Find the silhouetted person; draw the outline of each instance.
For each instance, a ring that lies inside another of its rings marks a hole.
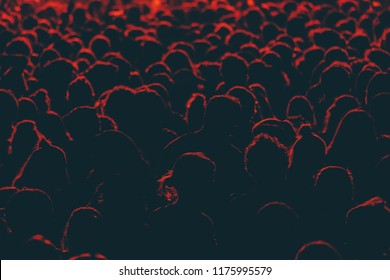
[[[62,246],[63,251],[70,257],[72,257],[86,252],[90,253],[94,252],[101,253],[103,249],[102,246],[102,240],[103,236],[102,231],[102,215],[95,209],[91,207],[81,207],[74,210],[70,216],[63,235]]]
[[[201,153],[185,153],[177,159],[171,171],[161,179],[161,186],[160,190],[170,203],[166,206],[156,209],[152,214],[150,218],[150,222],[152,229],[158,236],[161,247],[160,257],[177,258],[193,258],[214,257],[216,244],[215,240],[214,225],[211,218],[203,211],[212,210],[213,204],[216,200],[214,195],[215,191],[214,181],[215,165],[211,160]]]
[[[377,144],[377,136],[372,117],[366,112],[362,110],[353,110],[348,112],[340,122],[331,142],[327,148],[327,160],[328,164],[337,165],[351,170],[354,175],[357,187],[356,194],[358,201],[369,198],[371,195],[369,187],[367,185],[369,176],[375,163],[376,157],[375,151]]]
[[[314,229],[315,234],[321,239],[332,243],[337,246],[342,245],[342,240],[344,225],[344,218],[347,211],[353,206],[355,191],[354,179],[349,170],[335,166],[328,166],[321,169],[315,177],[313,204],[310,208],[312,209],[311,214],[313,219],[312,223],[317,225]]]
[[[298,212],[302,210],[306,212],[309,209],[301,209],[307,207],[311,196],[311,189],[314,184],[315,176],[324,164],[325,161],[326,145],[323,139],[312,131],[309,125],[303,125],[300,129],[298,138],[289,151],[289,168],[287,178],[288,184],[290,191],[291,203]]]

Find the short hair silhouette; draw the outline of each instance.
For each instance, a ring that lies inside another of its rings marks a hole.
[[[299,250],[296,255],[295,258],[297,260],[341,260],[342,258],[340,253],[330,244],[324,241],[320,240],[318,241],[313,241],[303,245]]]
[[[36,189],[29,189],[25,188],[11,196],[6,205],[5,212],[7,222],[14,234],[25,240],[35,234],[41,234],[45,235],[50,233],[50,227],[52,226],[53,218],[53,207],[51,198],[43,191]]]
[[[270,184],[274,183],[278,185],[286,179],[286,174],[288,166],[288,159],[287,150],[285,146],[281,144],[277,138],[265,134],[261,134],[256,136],[251,144],[245,149],[245,166],[247,171],[256,180],[258,185],[262,185],[262,181],[266,184]],[[272,187],[270,186],[259,186],[262,187]]]

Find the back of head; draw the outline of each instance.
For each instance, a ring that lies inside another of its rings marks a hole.
[[[340,62],[334,62],[322,72],[320,80],[322,88],[327,97],[331,99],[343,94],[347,94],[350,92],[352,84],[351,75],[351,70],[348,64]]]
[[[229,84],[236,85],[244,85],[246,82],[248,78],[248,66],[246,61],[242,58],[237,55],[230,54],[223,57],[222,60],[220,71],[224,81]]]
[[[348,209],[352,206],[352,202],[354,197],[354,184],[352,175],[350,171],[344,168],[336,166],[328,166],[321,169],[315,178],[314,190],[317,196],[318,202],[323,208],[321,209],[326,209],[339,212],[340,211],[344,215]]]
[[[340,122],[335,133],[331,143],[327,147],[330,162],[349,168],[356,167],[356,163],[363,164],[372,164],[371,159],[372,153],[376,140],[376,133],[374,123],[372,117],[365,111],[356,109],[348,112]],[[359,162],[354,162],[357,158]]]
[[[263,133],[277,138],[281,143],[287,147],[291,147],[296,140],[297,135],[295,130],[291,122],[287,120],[281,121],[276,118],[266,118],[255,124],[252,129],[252,134],[255,136],[259,135]]]
[[[17,123],[13,131],[11,138],[10,137],[12,152],[14,154],[29,156],[33,150],[38,146],[40,141],[43,137],[38,131],[35,123],[31,121],[23,121],[18,123]]]
[[[320,240],[319,241],[315,241],[305,244],[300,248],[295,257],[296,260],[341,260],[342,258],[339,252],[330,244],[324,241]]]
[[[301,122],[311,124],[312,126],[316,126],[316,120],[313,107],[309,100],[304,96],[296,96],[292,98],[291,98],[287,106],[286,116],[293,119],[296,118],[300,119]]]
[[[48,93],[45,89],[39,89],[31,95],[30,96],[31,99],[33,100],[37,107],[39,113],[43,114],[50,110],[50,99]]]
[[[94,92],[91,84],[86,77],[78,77],[70,83],[69,87],[66,94],[66,97],[70,110],[79,106],[89,106],[93,104]]]
[[[251,121],[254,116],[256,112],[256,105],[257,101],[255,95],[250,91],[244,87],[240,86],[237,86],[232,88],[228,91],[227,95],[232,96],[238,99],[239,100],[242,107],[242,111],[243,121],[246,122],[251,122]]]
[[[390,242],[388,237],[390,234],[390,210],[386,205],[383,200],[378,197],[375,197],[351,209],[346,216],[347,244],[348,252],[354,257],[358,259],[381,259],[385,250],[390,247]]]
[[[192,70],[192,63],[190,58],[186,52],[182,50],[171,50],[165,55],[163,60],[170,69],[172,73],[174,73],[181,69],[185,69]]]
[[[100,245],[102,232],[102,217],[100,213],[95,209],[91,207],[81,207],[74,210],[71,215],[66,226],[63,238],[63,245],[64,249],[68,249],[71,253],[94,252],[99,252]]]
[[[297,249],[299,232],[299,218],[295,211],[291,207],[284,203],[280,202],[271,202],[259,209],[256,215],[254,223],[256,236],[261,247],[258,247],[258,253],[262,258],[271,259],[292,259]]]
[[[323,139],[316,134],[312,132],[311,128],[307,125],[303,125],[300,129],[299,133],[300,135],[290,150],[289,156],[290,160],[290,168],[292,172],[299,176],[300,175],[306,174],[305,178],[308,179],[312,178],[315,172],[317,172],[324,162],[326,150],[326,145]],[[302,180],[303,178],[299,179]]]
[[[60,260],[60,254],[58,250],[53,243],[42,235],[41,234],[37,234],[28,239],[26,243],[22,246],[20,257],[26,260]]]
[[[110,117],[115,120],[118,125],[120,129],[124,130],[130,120],[129,119],[129,114],[132,114],[130,109],[133,105],[135,96],[135,91],[128,87],[121,86],[117,86],[105,93],[106,98],[102,102],[104,114]]]
[[[164,100],[156,91],[151,89],[147,87],[143,87],[136,94],[134,100],[134,113],[136,118],[139,118],[139,121],[134,123],[136,127],[143,131],[147,130],[149,128],[160,128],[161,121],[163,118],[167,106]]]
[[[175,162],[172,171],[172,175],[169,181],[173,182],[175,187],[178,192],[179,202],[181,198],[186,201],[200,199],[206,196],[211,191],[210,187],[214,179],[215,171],[216,167],[213,161],[202,153],[185,153],[178,158]]]
[[[280,143],[278,139],[267,134],[261,134],[256,136],[251,144],[245,149],[245,167],[248,172],[257,182],[258,187],[272,188],[278,186],[285,181],[285,178],[288,166],[288,156],[286,147]],[[261,186],[264,182],[267,186]],[[269,186],[269,184],[273,184],[276,186]]]
[[[104,255],[100,254],[83,253],[81,254],[70,258],[70,260],[107,260],[107,259]]]
[[[97,58],[102,58],[106,53],[110,51],[111,47],[111,43],[109,39],[106,36],[102,35],[97,35],[91,39],[89,46],[92,51],[93,51]]]
[[[37,189],[23,189],[16,193],[9,199],[5,209],[6,219],[13,233],[20,237],[27,238],[35,234],[47,234],[52,222],[53,214],[53,208],[51,198],[44,192]]]

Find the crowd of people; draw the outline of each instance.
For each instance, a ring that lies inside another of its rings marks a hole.
[[[390,259],[390,12],[386,3],[364,0],[304,1],[247,1],[209,0],[171,1],[157,5],[155,1],[85,1],[81,3],[71,0],[67,4],[1,1],[0,28],[0,251],[1,259]]]

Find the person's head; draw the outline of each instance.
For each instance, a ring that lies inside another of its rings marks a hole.
[[[387,71],[389,66],[390,66],[390,53],[382,49],[374,47],[372,47],[366,51],[365,54],[365,58],[370,61],[374,63],[379,66],[382,71]]]
[[[259,135],[263,133],[277,138],[281,143],[287,147],[291,147],[296,140],[296,132],[291,122],[287,120],[282,121],[276,118],[267,118],[262,120],[255,124],[252,129],[252,133],[254,136]]]
[[[104,94],[107,97],[102,101],[104,115],[105,115],[113,119],[117,124],[120,129],[126,131],[126,128],[131,120],[132,112],[131,108],[133,107],[135,96],[135,92],[132,88],[122,86],[118,86],[109,91]]]
[[[204,154],[199,152],[194,152],[192,153],[185,153],[177,158],[171,170],[164,176],[160,180],[160,193],[173,203],[181,202],[195,204],[201,204],[206,200],[212,191],[212,185],[214,181],[216,167],[214,162]]]
[[[52,242],[41,234],[36,234],[27,240],[23,245],[21,249],[20,256],[22,259],[31,260],[60,260],[60,252]]]
[[[227,95],[230,96],[237,98],[240,102],[242,109],[242,120],[245,124],[249,124],[252,120],[256,112],[256,106],[257,100],[255,95],[250,91],[244,87],[238,86],[232,88],[228,91]]]
[[[257,188],[264,189],[271,188],[275,188],[285,181],[288,164],[287,148],[280,143],[278,139],[267,134],[261,134],[256,136],[251,144],[246,148],[244,160],[245,160],[245,167],[248,173],[253,177],[256,182]]]
[[[25,188],[11,196],[5,208],[5,217],[9,226],[14,234],[21,238],[28,238],[36,234],[41,234],[45,235],[49,233],[53,220],[53,207],[51,198],[43,191],[36,189],[29,189]]]
[[[101,249],[102,225],[102,215],[95,209],[91,207],[81,207],[76,209],[72,212],[66,225],[63,237],[62,244],[63,250],[71,251],[71,254],[75,254],[87,252],[95,252],[99,253]]]
[[[98,59],[102,58],[106,53],[110,51],[111,47],[111,43],[109,39],[105,36],[100,34],[92,38],[92,39],[89,44],[89,47],[93,52]]]
[[[220,69],[221,75],[225,83],[232,85],[245,85],[247,81],[248,77],[248,66],[246,61],[242,58],[237,55],[231,54],[226,54],[222,59],[221,65]]]
[[[349,61],[349,59],[348,54],[346,50],[338,47],[333,47],[329,49],[325,52],[324,60],[325,62],[330,64],[337,61],[341,62],[345,62],[348,63]]]
[[[10,139],[11,144],[12,154],[19,155],[29,156],[34,149],[38,146],[43,137],[37,129],[35,122],[31,121],[23,121],[16,124],[13,131],[12,135]]]
[[[248,9],[245,14],[245,20],[247,25],[249,29],[255,31],[255,30],[259,30],[263,22],[264,16],[264,15],[260,9],[254,8],[250,8],[252,9]]]
[[[227,136],[231,133],[233,128],[237,125],[239,120],[241,116],[241,106],[238,99],[231,96],[214,96],[208,101],[206,109],[204,123],[204,129],[208,130],[211,133],[222,136]]]
[[[312,39],[316,45],[325,49],[327,49],[335,46],[340,47],[344,47],[345,45],[345,41],[341,34],[335,30],[334,30],[330,28],[320,28],[313,30],[311,34]]]
[[[288,205],[282,202],[270,202],[260,208],[257,212],[254,221],[254,232],[256,254],[262,259],[292,259],[297,249],[299,242],[299,217],[295,211]]]
[[[322,210],[326,209],[330,212],[340,213],[345,216],[346,211],[351,207],[354,199],[355,188],[352,173],[347,169],[337,166],[328,166],[323,168],[319,171],[315,177],[314,190],[316,195],[317,201],[321,206]]]
[[[346,168],[351,168],[354,173],[353,167],[372,165],[372,150],[376,142],[376,133],[374,123],[372,117],[365,111],[356,109],[349,112],[345,115],[338,126],[333,138],[327,148],[328,156],[331,162]]]
[[[73,24],[78,27],[80,27],[84,25],[86,21],[87,17],[86,14],[86,10],[82,8],[78,8],[74,10],[73,15]]]
[[[347,252],[349,253],[349,257],[356,259],[378,259],[382,258],[385,251],[390,245],[390,241],[388,237],[390,234],[390,210],[386,205],[384,201],[378,197],[375,197],[349,210],[346,216],[346,242]]]
[[[327,242],[325,241],[319,240],[317,241],[313,241],[305,244],[300,248],[296,254],[295,259],[296,260],[340,260],[342,259],[341,255],[337,249]]]
[[[296,119],[301,123],[307,123],[313,126],[314,128],[316,125],[316,119],[314,111],[314,109],[311,104],[309,100],[304,96],[296,96],[292,98],[291,98],[287,105],[286,116],[292,120]]]
[[[13,39],[12,39],[7,45],[5,49],[5,53],[9,55],[14,55],[31,56],[33,53],[33,48],[31,42],[25,37],[17,37]]]
[[[43,89],[39,89],[31,95],[30,96],[31,99],[33,100],[37,107],[39,113],[44,114],[50,110],[50,98],[48,94],[47,90]]]
[[[91,107],[87,107],[83,106],[84,107],[78,107],[74,109],[69,113],[63,117],[63,121],[67,130],[72,138],[77,140],[84,139],[88,139],[98,134],[100,130],[100,123],[95,109]]]
[[[134,113],[134,117],[139,119],[140,121],[134,123],[134,125],[138,130],[143,131],[158,129],[160,128],[163,118],[164,118],[167,106],[163,99],[156,91],[151,89],[147,87],[143,87],[138,90],[134,98],[134,103],[133,107]]]
[[[21,97],[23,98],[19,98],[18,103],[19,101],[18,114],[17,121],[27,120],[31,120],[34,121],[38,119],[38,110],[36,105],[33,100],[27,97]]]
[[[316,134],[312,132],[311,128],[307,125],[303,125],[299,131],[299,135],[300,135],[291,148],[289,153],[290,169],[290,174],[293,180],[298,179],[297,184],[303,184],[297,187],[308,187],[313,181],[313,176],[321,167],[325,159],[326,145],[324,141],[321,137]]]
[[[72,81],[69,85],[68,89],[66,93],[66,98],[70,110],[80,106],[89,106],[93,104],[94,98],[94,92],[91,84],[88,80],[88,79],[82,76],[81,76]]]
[[[107,260],[107,258],[103,255],[99,253],[95,254],[87,253],[83,253],[81,254],[70,258],[70,260]]]
[[[193,67],[192,62],[189,56],[185,51],[181,50],[171,50],[163,57],[163,61],[169,68],[172,73],[174,73],[181,69],[185,69],[190,70],[192,71]]]
[[[349,65],[345,63],[341,62],[334,62],[321,73],[320,82],[324,92],[328,99],[329,97],[332,102],[332,98],[336,98],[336,97],[341,95],[350,93],[352,84],[351,73],[352,72]]]
[[[119,77],[118,72],[119,69],[118,66],[111,62],[103,62],[99,61],[93,64],[92,64],[90,68],[85,72],[84,71],[84,76],[89,80],[92,85],[95,96],[99,96],[106,91],[111,89],[117,85]]]

